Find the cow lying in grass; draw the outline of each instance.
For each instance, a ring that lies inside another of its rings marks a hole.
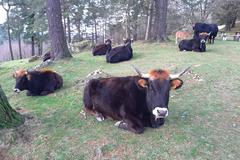
[[[84,90],[84,94],[83,98],[84,106],[85,111],[96,116],[97,120],[100,121],[104,120],[106,118],[110,118],[118,121],[115,125],[120,128],[128,130],[138,134],[143,133],[144,127],[148,127],[157,128],[164,124],[164,119],[168,116],[169,112],[168,108],[169,98],[169,93],[171,89],[175,90],[181,87],[184,82],[178,78],[180,76],[188,70],[186,68],[182,73],[173,75],[169,74],[169,72],[164,70],[153,70],[147,74],[142,74],[137,70],[139,76],[116,77],[104,78],[93,79],[89,81]]]
[[[179,50],[182,51],[190,51],[201,52],[205,52],[206,50],[206,41],[209,35],[208,33],[200,33],[199,36],[189,40],[182,40],[179,44]]]
[[[125,41],[124,39],[124,44],[123,46],[119,46],[112,49],[106,53],[106,61],[109,63],[116,63],[129,60],[133,57],[133,53],[131,45],[132,40],[130,39],[126,39]]]
[[[111,43],[112,43],[110,39],[107,39],[105,42],[105,44],[101,44],[94,47],[92,51],[93,56],[105,55],[107,52],[107,51],[111,50]]]
[[[30,71],[29,72],[23,69],[19,69],[21,70],[16,71],[13,76],[16,80],[16,83],[14,91],[18,93],[21,91],[26,90],[28,90],[27,95],[29,96],[33,96],[42,95],[40,96],[46,95],[52,93],[63,86],[63,80],[61,76],[55,72],[50,70]]]

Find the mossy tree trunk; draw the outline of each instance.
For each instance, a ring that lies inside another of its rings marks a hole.
[[[5,128],[17,127],[18,126],[24,123],[24,117],[14,110],[10,105],[5,94],[0,85],[0,129]]]

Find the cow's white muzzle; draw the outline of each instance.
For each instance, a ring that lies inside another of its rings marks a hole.
[[[166,118],[168,115],[168,109],[166,108],[157,107],[153,109],[155,110],[152,111],[153,115],[155,115],[155,118]]]
[[[20,93],[21,91],[17,88],[15,88],[13,89],[15,93]]]

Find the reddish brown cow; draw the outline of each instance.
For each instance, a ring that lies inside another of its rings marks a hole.
[[[14,91],[18,93],[21,91],[26,90],[28,90],[27,95],[29,96],[33,96],[42,95],[40,96],[46,95],[52,93],[63,86],[63,80],[61,76],[57,73],[51,70],[45,69],[43,69],[39,71],[27,71],[23,69],[19,69],[21,70],[16,71],[13,76],[16,80],[16,83]]]
[[[181,40],[188,39],[191,35],[191,33],[186,31],[177,31],[175,36],[176,38],[176,44],[178,44],[179,40]]]
[[[106,118],[110,118],[119,121],[114,125],[120,128],[128,130],[138,134],[143,133],[144,127],[148,127],[157,128],[164,124],[165,119],[168,115],[169,93],[171,89],[176,90],[182,86],[183,82],[179,77],[186,72],[189,68],[182,72],[174,75],[165,70],[153,70],[146,74],[142,74],[142,73],[136,69],[140,76],[114,77],[93,79],[89,81],[84,90],[84,94],[83,98],[84,106],[85,111],[91,114],[95,115],[98,121],[102,121]]]

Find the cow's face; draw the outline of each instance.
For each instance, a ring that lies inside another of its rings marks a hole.
[[[104,44],[111,45],[111,43],[112,43],[110,39],[108,39],[104,42],[106,43]]]
[[[179,79],[170,79],[169,76],[168,72],[163,70],[155,70],[151,72],[150,73],[150,78],[148,79],[141,79],[137,82],[141,87],[145,88],[146,92],[146,100],[147,106],[150,112],[154,115],[156,119],[159,118],[166,118],[168,115],[168,113],[169,93],[171,89],[177,89],[181,87],[183,83],[183,81]]]
[[[27,71],[21,69],[21,70],[16,71],[13,75],[13,76],[16,80],[16,84],[14,89],[14,93],[15,92],[19,93],[20,91],[25,90],[27,89],[27,85],[29,76],[27,73]]]
[[[204,33],[200,33],[199,36],[200,45],[199,43],[200,46],[198,47],[202,50],[200,51],[205,51],[206,49],[206,43],[208,36],[209,38],[210,33],[202,32]]]
[[[123,39],[123,41],[125,45],[130,44],[133,42],[133,39],[127,38],[128,39]]]

